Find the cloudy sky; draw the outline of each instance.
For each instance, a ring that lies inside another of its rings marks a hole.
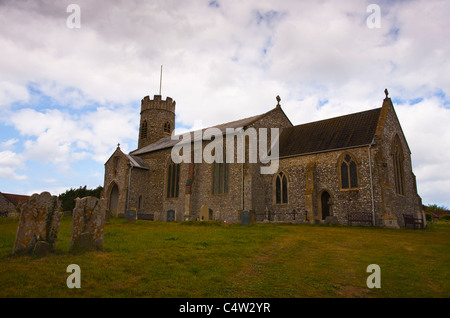
[[[35,0],[31,1],[0,1],[0,192],[24,194],[47,191],[57,195],[71,187],[103,185],[104,164],[119,143],[125,153],[137,148],[140,101],[145,96],[159,94],[160,69],[163,64],[162,96],[176,99],[176,124],[179,131],[192,128],[199,120],[204,127],[263,113],[276,106],[276,96],[281,95],[281,105],[293,123],[297,124],[379,107],[384,97],[384,88],[388,89],[412,152],[413,170],[417,177],[418,189],[424,204],[434,203],[450,207],[450,42],[448,38],[450,1],[310,1],[256,0],[88,1]],[[79,21],[76,16],[70,4],[76,4],[80,10]]]

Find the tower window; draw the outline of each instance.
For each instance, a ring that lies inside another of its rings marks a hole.
[[[144,120],[141,125],[141,130],[140,135],[141,139],[143,139],[147,138],[147,121]]]
[[[171,133],[171,127],[169,122],[166,122],[164,125],[164,132],[167,133]]]
[[[358,188],[358,185],[357,166],[355,161],[350,155],[346,154],[342,162],[340,167],[341,181],[341,188],[344,189]]]

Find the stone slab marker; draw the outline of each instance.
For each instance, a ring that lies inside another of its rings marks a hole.
[[[137,220],[137,212],[135,208],[130,208],[132,209],[127,210],[125,214],[126,220],[128,222],[136,222]]]
[[[202,205],[200,209],[200,220],[203,221],[209,221],[210,219],[210,210],[208,206],[204,205]]]
[[[56,242],[60,221],[63,214],[60,201],[57,196],[53,196],[48,192],[43,192],[40,194],[33,194],[22,207],[13,251],[13,255],[19,252],[33,252],[40,254],[53,250]]]
[[[92,248],[102,248],[103,242],[105,212],[105,200],[90,196],[81,199],[79,198],[75,199],[76,203],[75,207],[73,211],[72,222],[71,243],[71,247]]]
[[[249,211],[242,211],[241,218],[241,225],[249,225],[251,222],[251,215]]]

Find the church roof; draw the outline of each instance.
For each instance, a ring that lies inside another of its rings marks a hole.
[[[171,137],[165,137],[153,143],[139,149],[132,151],[130,154],[134,156],[142,154],[156,151],[172,147],[179,143],[181,139],[177,138],[173,141]],[[275,108],[263,114],[250,117],[226,123],[214,126],[207,128],[201,129],[202,133],[200,136],[203,136],[203,132],[207,129],[212,128],[218,128],[224,135],[227,128],[232,128],[234,129],[242,127],[244,128],[248,126],[257,120],[263,117],[277,108]],[[191,142],[195,141],[194,137],[197,136],[196,131],[190,131],[191,138]]]
[[[147,165],[145,163],[143,159],[137,156],[127,155],[125,156],[128,158],[131,165],[133,167],[144,169],[148,170],[149,169]]]
[[[279,158],[321,152],[367,145],[371,144],[375,134],[381,110],[381,107],[375,109],[332,118],[285,128],[281,132],[279,142]],[[167,137],[146,146],[131,152],[128,157],[137,159],[139,155],[156,151],[172,147],[180,142],[180,138],[175,138]],[[277,108],[275,108],[266,113],[214,126],[208,128],[218,128],[224,135],[227,128],[234,128],[247,127],[257,120],[262,118]],[[195,131],[190,131],[192,143],[195,139]],[[204,127],[200,136],[203,136]],[[141,166],[146,166],[143,162]]]
[[[279,144],[279,158],[284,157],[307,154],[368,145],[372,143],[380,116],[381,108],[378,108],[370,110],[356,113],[304,124],[299,125],[283,129],[280,135]]]

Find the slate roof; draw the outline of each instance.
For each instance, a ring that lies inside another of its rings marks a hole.
[[[286,128],[281,132],[279,142],[279,158],[284,157],[307,154],[354,147],[367,145],[371,144],[376,130],[381,110],[380,108],[370,110],[356,113],[328,119],[309,123]]]
[[[127,159],[128,158],[131,165],[133,167],[144,169],[148,170],[149,169],[145,163],[142,158],[135,156],[130,155],[126,155]]]
[[[153,143],[139,149],[130,152],[130,154],[134,156],[155,151],[164,149],[172,147],[180,142],[182,138],[178,138],[174,140],[171,139],[171,137],[165,137]],[[211,128],[218,128],[224,135],[227,128],[232,128],[234,129],[242,127],[244,128],[248,126],[257,120],[263,117],[276,108],[275,108],[270,111],[266,113],[234,121],[214,126],[207,128],[201,129],[202,133],[201,136],[203,136],[204,130]],[[194,142],[195,131],[191,131],[191,142]]]
[[[381,111],[381,107],[375,109],[318,121],[290,127],[282,130],[279,142],[279,158],[284,157],[321,152],[367,145],[371,144],[375,133]],[[181,138],[173,140],[169,136],[144,147],[133,151],[127,156],[141,161],[143,162],[138,164],[146,168],[145,164],[137,155],[156,151],[172,147],[180,142]],[[214,126],[212,127],[220,129],[224,135],[227,127],[235,129],[241,127],[245,128],[257,120],[263,117],[275,109],[275,108],[266,113]],[[194,141],[195,132],[191,130],[191,142]]]

